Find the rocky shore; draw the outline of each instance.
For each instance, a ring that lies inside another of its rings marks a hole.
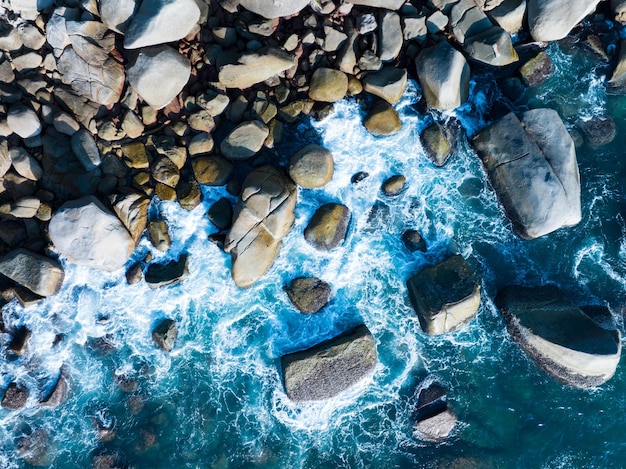
[[[167,221],[149,216],[150,200],[175,201],[186,211],[201,206],[204,186],[225,186],[237,205],[225,197],[211,207],[207,215],[217,230],[209,238],[232,257],[232,279],[240,288],[249,288],[269,271],[296,219],[298,196],[306,197],[306,190],[323,188],[333,178],[333,154],[315,143],[288,156],[275,151],[293,123],[327,117],[336,102],[348,97],[364,104],[363,126],[384,141],[403,126],[395,108],[410,80],[417,80],[424,96],[418,107],[434,121],[420,136],[424,150],[436,167],[454,158],[455,123],[449,114],[468,100],[473,73],[493,72],[510,108],[493,110],[492,123],[471,140],[515,232],[528,240],[577,224],[581,220],[580,183],[575,146],[582,139],[599,147],[615,135],[610,119],[581,123],[578,129],[568,130],[557,113],[551,109],[516,110],[515,93],[543,82],[553,69],[544,47],[571,34],[606,56],[618,24],[626,19],[626,3],[572,0],[334,0],[80,0],[10,0],[0,8],[0,285],[4,303],[16,298],[25,308],[57,293],[63,284],[65,262],[108,271],[126,270],[128,283],[146,282],[155,289],[183,281],[192,260],[185,253],[167,263],[128,261],[141,239],[146,236],[157,250],[168,251],[170,243]],[[592,358],[597,367],[558,362],[564,338],[545,335],[535,341],[525,329],[543,331],[541,314],[546,308],[508,291],[500,298],[511,333],[544,370],[571,386],[597,386],[613,375],[621,350],[618,332],[600,329],[575,306],[561,299],[580,327],[566,336],[581,362]],[[376,340],[364,325],[353,332],[282,358],[285,392],[296,401],[328,399],[373,372],[376,361]],[[407,292],[426,334],[453,333],[473,318],[481,302],[480,281],[465,259],[458,254],[407,279]],[[342,246],[351,223],[350,208],[336,201],[318,207],[303,235],[316,250],[329,251]],[[297,310],[311,315],[323,308],[332,295],[332,286],[317,278],[296,278],[284,288]],[[153,330],[154,344],[168,353],[175,346],[176,324],[166,319]],[[626,42],[611,59],[617,63],[609,84],[618,93],[626,82]],[[26,405],[28,394],[14,382],[5,391],[2,407],[16,410]],[[58,405],[67,391],[66,376],[61,373],[52,393],[38,400],[43,405]],[[16,355],[29,339],[16,324],[0,324],[0,330],[11,333]],[[397,174],[380,189],[388,198],[401,194],[407,179]],[[403,240],[410,251],[428,249],[418,231],[404,233]],[[530,326],[512,319],[518,308],[533,320]],[[590,346],[577,350],[580,334]],[[567,316],[560,305],[558,317]]]

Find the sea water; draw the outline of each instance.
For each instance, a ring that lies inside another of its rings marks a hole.
[[[14,380],[30,389],[28,405],[21,411],[0,410],[0,468],[28,467],[15,448],[18,437],[45,430],[49,451],[38,463],[57,468],[90,467],[94,453],[118,451],[135,468],[349,468],[512,467],[526,468],[621,467],[626,456],[626,372],[621,364],[611,381],[593,390],[576,390],[557,383],[537,367],[512,340],[492,300],[499,288],[509,284],[558,283],[577,303],[607,305],[623,331],[626,239],[625,210],[626,99],[605,93],[607,66],[579,49],[552,44],[548,51],[557,69],[549,80],[514,104],[519,109],[548,106],[559,110],[568,128],[574,128],[576,120],[611,113],[619,133],[613,144],[594,150],[584,146],[577,151],[582,183],[583,220],[576,226],[559,230],[534,241],[523,241],[514,234],[469,140],[490,121],[494,106],[514,107],[496,88],[494,76],[474,75],[470,101],[455,111],[435,116],[461,125],[451,160],[442,168],[433,167],[420,145],[419,132],[433,120],[419,111],[420,87],[412,82],[397,107],[403,126],[399,134],[383,138],[370,136],[362,125],[366,107],[352,98],[336,104],[334,113],[320,122],[303,121],[291,127],[272,157],[283,161],[308,142],[319,142],[332,152],[335,162],[334,180],[322,189],[299,189],[295,225],[270,272],[250,289],[240,291],[230,278],[231,258],[206,239],[216,230],[205,215],[209,206],[222,197],[237,201],[222,188],[204,187],[204,203],[189,213],[174,203],[153,201],[149,214],[167,220],[174,245],[164,254],[142,240],[129,264],[151,253],[158,263],[189,254],[189,277],[178,285],[152,290],[144,283],[127,285],[123,271],[104,273],[78,267],[61,258],[67,275],[60,293],[26,310],[14,301],[2,309],[8,331],[23,324],[33,331],[27,354],[16,359],[0,351],[1,388]],[[363,322],[375,337],[379,360],[373,375],[329,402],[297,404],[288,400],[281,382],[280,356],[324,341]],[[425,335],[409,302],[405,282],[413,274],[457,251],[465,256],[481,279],[483,296],[477,317],[458,333],[433,337]],[[436,380],[449,390],[448,400],[460,422],[444,443],[423,443],[412,434],[419,386]],[[326,202],[343,202],[353,215],[345,244],[328,253],[315,250],[304,241],[303,231],[315,209]],[[314,275],[332,284],[332,300],[320,313],[305,316],[294,310],[283,288],[292,278]],[[179,334],[172,353],[164,353],[152,343],[151,329],[164,317],[175,319]],[[56,408],[40,408],[36,403],[64,370],[72,391],[67,402]],[[402,245],[401,234],[408,229],[418,229],[427,241],[428,251],[411,253]],[[395,173],[407,177],[407,190],[393,199],[382,194],[379,186]],[[98,441],[98,424],[116,433],[111,442]],[[350,177],[361,170],[370,175],[355,185]]]

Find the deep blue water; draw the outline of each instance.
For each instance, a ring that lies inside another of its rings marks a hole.
[[[286,238],[277,262],[263,279],[247,291],[236,288],[230,277],[230,258],[206,239],[215,230],[205,216],[209,205],[227,194],[223,188],[204,188],[205,203],[190,213],[171,203],[154,203],[150,212],[168,220],[174,245],[165,255],[142,240],[133,261],[152,251],[157,260],[190,253],[190,277],[177,286],[152,291],[143,283],[127,286],[123,272],[98,273],[64,262],[67,276],[61,293],[27,310],[12,302],[2,311],[7,326],[25,324],[34,331],[28,353],[17,361],[0,357],[3,386],[16,379],[32,389],[28,407],[17,413],[0,408],[0,467],[27,467],[14,448],[17,437],[43,428],[48,433],[47,467],[90,467],[93,452],[118,449],[135,468],[209,467],[213,468],[466,467],[621,467],[626,456],[626,372],[621,364],[612,380],[597,389],[584,391],[562,386],[536,367],[511,339],[491,300],[499,288],[510,283],[557,283],[580,304],[607,304],[622,332],[626,270],[625,193],[626,98],[607,95],[603,80],[608,68],[590,55],[553,44],[549,50],[557,70],[538,90],[528,91],[517,106],[557,107],[570,129],[578,119],[609,112],[615,119],[619,134],[613,143],[596,150],[583,146],[577,150],[582,182],[583,221],[577,225],[529,242],[515,237],[466,135],[470,137],[487,124],[494,102],[507,104],[489,75],[474,76],[471,101],[443,118],[456,116],[464,125],[454,156],[444,168],[435,168],[424,155],[417,135],[430,119],[418,111],[419,88],[413,83],[397,107],[404,126],[399,134],[384,138],[370,137],[361,124],[364,112],[358,102],[347,100],[336,105],[336,112],[322,122],[300,122],[277,150],[283,158],[310,141],[319,141],[335,155],[335,177],[325,189],[299,190],[295,229]],[[363,321],[376,338],[379,360],[374,376],[329,402],[297,405],[288,400],[282,388],[279,356],[318,343]],[[466,256],[482,280],[483,298],[478,315],[465,329],[451,335],[431,337],[422,333],[404,286],[409,275],[457,250]],[[460,421],[455,431],[444,444],[417,441],[412,431],[417,389],[425,379],[441,381],[449,390],[449,401]],[[353,211],[347,243],[330,253],[318,253],[304,241],[303,230],[316,207],[328,201],[341,201]],[[306,316],[295,312],[282,288],[290,279],[302,275],[316,275],[333,285],[332,301],[321,313]],[[63,365],[72,384],[70,400],[54,410],[36,406],[37,394],[53,381]],[[168,356],[154,346],[150,334],[154,323],[165,316],[175,319],[180,333],[174,349]],[[429,251],[411,254],[401,245],[400,234],[409,227],[421,230]],[[405,174],[409,188],[398,198],[385,198],[380,191],[381,182],[393,174]],[[117,435],[111,442],[98,442],[95,421],[108,422]],[[377,201],[388,205],[388,217],[368,222],[369,211]],[[116,346],[108,353],[100,352],[93,342],[106,336]],[[125,393],[118,385],[121,376],[137,382],[137,390]],[[357,186],[350,183],[352,174],[365,170],[371,175]],[[145,434],[156,435],[156,445],[145,449]],[[55,335],[63,334],[65,339],[53,347]]]

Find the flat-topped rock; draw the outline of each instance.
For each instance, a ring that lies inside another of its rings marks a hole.
[[[553,41],[562,39],[579,23],[588,15],[595,10],[600,0],[529,0],[527,8],[528,16],[528,23],[531,36],[536,41]]]
[[[88,196],[83,198],[67,202],[60,207],[50,220],[48,232],[55,249],[71,261],[79,265],[97,269],[113,271],[121,268],[129,258],[134,248],[134,242],[130,234],[119,219],[106,208],[99,200],[92,196]]]
[[[41,296],[48,296],[56,294],[60,289],[62,285],[64,277],[64,272],[60,264],[54,260],[49,258],[29,251],[25,249],[16,249],[3,256],[0,260],[0,273],[5,276],[27,288],[34,293]]]
[[[527,239],[535,238],[552,232],[561,227],[574,225],[581,220],[580,191],[580,180],[574,142],[556,111],[549,109],[536,109],[523,113],[521,122],[513,112],[501,118],[474,138],[473,144],[486,169],[490,181],[518,235]]]
[[[518,54],[513,46],[510,34],[502,28],[497,26],[494,26],[486,30],[467,39],[464,47],[469,56],[475,60],[488,65],[499,67],[511,64],[519,60]]]
[[[295,402],[318,401],[332,398],[373,374],[377,361],[376,344],[374,338],[364,324],[354,329],[308,349],[282,356],[281,360],[285,390],[288,397]]]
[[[410,300],[417,314],[421,326],[424,332],[431,335],[453,332],[461,328],[474,317],[480,304],[480,286],[473,271],[465,259],[460,255],[454,255],[433,266],[427,267],[409,279],[407,285]]]
[[[185,37],[195,28],[200,18],[200,10],[197,3],[193,0],[143,0],[136,14],[133,15],[126,29],[124,40],[124,49],[136,49],[176,41]]]
[[[244,89],[249,88],[255,84],[260,83],[294,66],[296,63],[293,57],[288,53],[282,49],[271,47],[260,49],[253,53],[246,53],[239,57],[237,63],[223,65],[219,71],[219,82],[228,88],[235,88]]]
[[[506,321],[509,332],[519,345],[537,364],[549,374],[565,384],[581,388],[596,387],[612,377],[618,364],[621,353],[620,332],[616,329],[606,329],[599,326],[586,315],[557,287],[553,285],[536,287],[511,286],[500,291],[496,298],[496,304]]]
[[[290,16],[299,12],[309,4],[310,0],[240,0],[238,4],[244,8],[268,19]]]
[[[99,0],[99,8],[100,16],[104,24],[110,29],[119,33],[124,34],[129,25],[130,21],[137,10],[138,6],[138,2],[135,0]]]

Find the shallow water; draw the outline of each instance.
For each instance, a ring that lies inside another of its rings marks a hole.
[[[593,391],[565,388],[540,371],[512,341],[491,300],[499,288],[510,283],[559,283],[579,304],[607,304],[622,331],[626,272],[625,182],[626,99],[606,94],[604,84],[605,66],[598,66],[595,58],[554,45],[548,50],[558,70],[543,86],[521,98],[528,107],[557,107],[570,129],[578,119],[609,111],[616,121],[619,134],[613,143],[596,151],[583,146],[577,151],[582,180],[583,219],[579,225],[527,242],[514,235],[468,139],[461,133],[454,156],[444,168],[435,168],[424,155],[417,135],[431,118],[418,112],[419,87],[412,83],[397,108],[404,124],[401,133],[383,139],[368,135],[361,123],[364,112],[355,100],[337,104],[335,113],[324,121],[298,124],[276,151],[283,159],[310,141],[319,141],[335,155],[335,177],[325,189],[299,190],[296,226],[284,241],[279,258],[267,275],[249,290],[239,290],[230,279],[230,258],[206,239],[215,230],[205,215],[209,205],[228,194],[221,188],[204,188],[205,203],[190,213],[171,203],[153,203],[151,213],[167,219],[174,245],[166,255],[142,241],[131,262],[151,251],[159,261],[190,253],[190,277],[178,285],[153,291],[144,283],[128,286],[122,272],[98,273],[64,262],[66,279],[61,293],[25,311],[15,302],[2,309],[6,326],[27,325],[33,332],[28,353],[16,360],[0,357],[1,387],[16,379],[32,390],[28,407],[17,413],[0,408],[0,467],[27,467],[14,448],[17,437],[44,427],[49,436],[50,450],[43,464],[50,467],[89,467],[93,453],[105,449],[122,451],[133,467],[297,468],[376,467],[503,467],[620,467],[626,454],[623,413],[626,409],[626,375],[621,365],[612,381]],[[279,356],[323,341],[359,323],[366,323],[376,340],[380,360],[372,377],[330,402],[295,405],[283,394]],[[483,299],[477,316],[464,330],[441,338],[423,335],[405,289],[408,276],[456,251],[468,258],[482,280]],[[417,389],[424,379],[441,381],[450,391],[449,400],[460,422],[451,439],[440,445],[415,440],[412,428]],[[317,206],[334,200],[348,205],[353,215],[346,243],[330,253],[318,253],[304,241],[303,230]],[[471,102],[441,118],[457,117],[470,137],[487,124],[494,102],[509,104],[496,89],[493,76],[484,75],[474,77]],[[290,304],[282,286],[299,275],[315,275],[333,285],[331,303],[317,315],[300,315]],[[68,401],[56,409],[37,408],[38,395],[48,389],[63,365],[73,391]],[[176,319],[179,335],[174,350],[168,355],[155,348],[149,332],[163,316]],[[405,174],[409,187],[399,197],[389,199],[380,193],[380,183],[393,174]],[[399,237],[409,227],[422,231],[429,251],[409,254]],[[117,437],[109,443],[98,442],[95,421],[114,427]],[[378,219],[368,221],[370,209],[376,203],[389,206]],[[105,353],[93,343],[104,336],[116,346]],[[122,392],[118,383],[122,377],[138,386],[133,392]],[[370,176],[356,186],[349,180],[357,171],[367,171]],[[155,434],[157,443],[146,450],[145,435]],[[53,346],[56,335],[63,334],[63,341]]]

